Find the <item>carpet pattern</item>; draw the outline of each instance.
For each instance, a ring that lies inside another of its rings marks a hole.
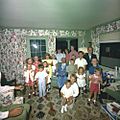
[[[97,107],[92,104],[92,102],[90,106],[88,106],[87,101],[88,96],[87,94],[82,96],[80,94],[76,100],[72,109],[69,108],[67,112],[63,113],[60,112],[61,108],[61,98],[60,98],[58,93],[59,93],[57,88],[52,87],[51,91],[47,94],[47,99],[45,98],[40,98],[37,96],[32,96],[31,99],[28,99],[28,92],[27,90],[25,96],[24,94],[25,100],[25,102],[31,105],[31,110],[29,120],[109,120],[109,118],[106,113],[103,112],[100,107],[100,103],[98,102],[97,101],[98,106]]]

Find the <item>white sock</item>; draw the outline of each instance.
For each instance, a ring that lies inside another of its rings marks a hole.
[[[65,112],[67,111],[67,103],[64,108]]]
[[[61,111],[61,113],[64,113],[64,107],[66,106],[62,106]]]

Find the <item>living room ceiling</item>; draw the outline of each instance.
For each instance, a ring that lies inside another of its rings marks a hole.
[[[57,29],[88,29],[94,26],[104,23],[120,18],[120,0],[0,0],[0,26],[7,27],[24,28],[28,28]]]

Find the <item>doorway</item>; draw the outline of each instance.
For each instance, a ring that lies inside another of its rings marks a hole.
[[[63,52],[65,48],[66,50],[66,48],[70,50],[70,46],[74,46],[75,50],[78,51],[78,39],[76,38],[56,38],[56,50],[59,49],[61,49]]]

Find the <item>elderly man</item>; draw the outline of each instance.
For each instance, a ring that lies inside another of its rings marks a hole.
[[[84,57],[86,60],[88,64],[87,66],[87,70],[90,70],[88,69],[92,66],[91,62],[93,58],[97,58],[95,54],[93,54],[93,48],[92,47],[88,47],[87,49],[88,53],[85,54]]]

